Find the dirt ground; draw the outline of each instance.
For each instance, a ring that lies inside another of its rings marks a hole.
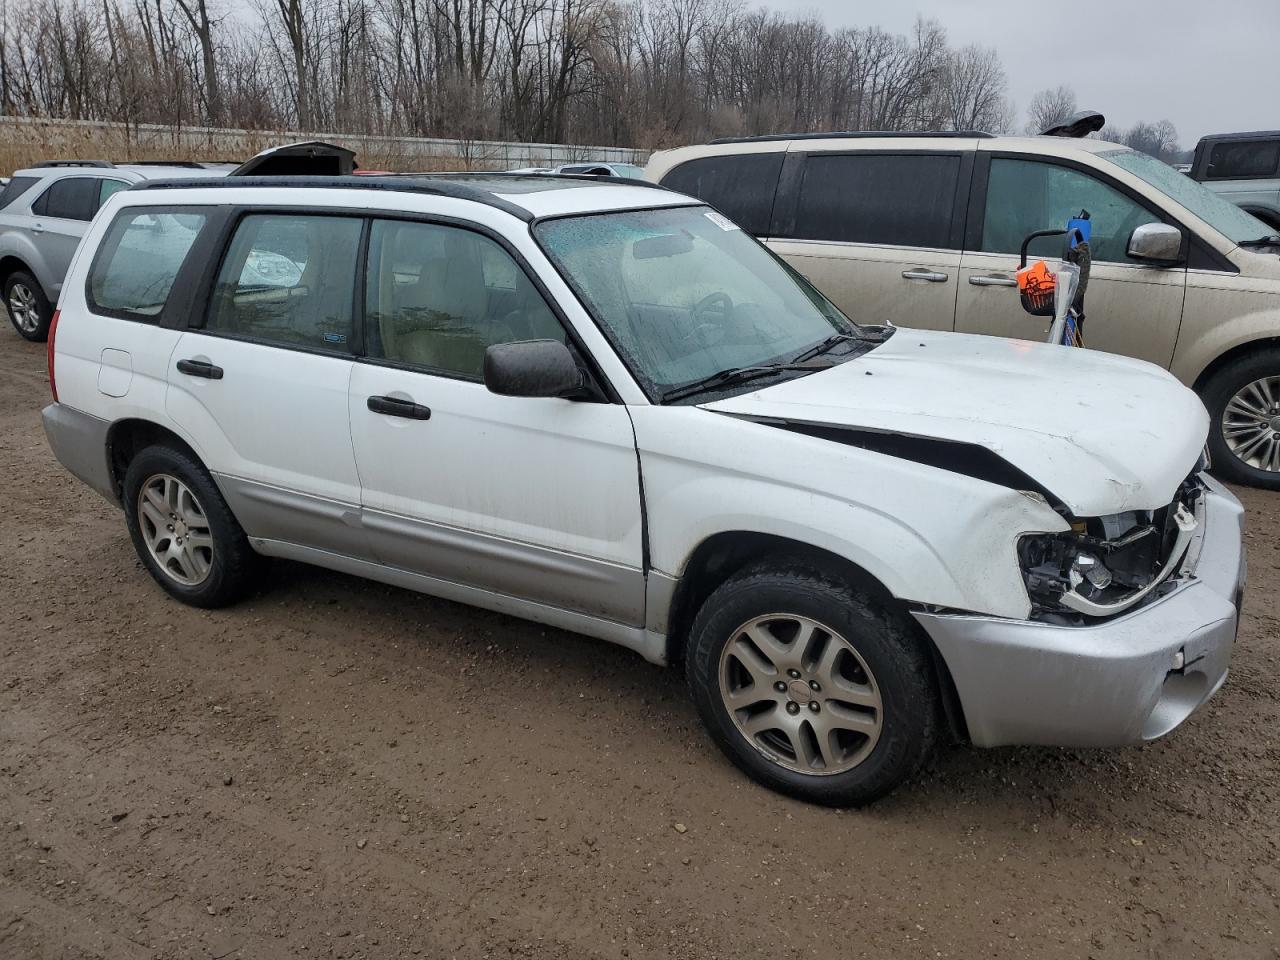
[[[7,326],[0,335],[0,911],[0,956],[7,960],[104,957],[811,958],[1280,958],[1280,712],[1277,690],[1280,562],[1280,495],[1240,490],[1249,508],[1250,589],[1230,680],[1215,701],[1167,739],[1137,750],[950,749],[916,782],[865,812],[834,812],[786,800],[753,785],[726,763],[702,733],[676,672],[655,668],[620,648],[312,568],[279,562],[261,595],[229,611],[199,612],[166,599],[137,563],[120,514],[61,470],[46,447],[37,412],[47,399],[44,346],[20,341]]]

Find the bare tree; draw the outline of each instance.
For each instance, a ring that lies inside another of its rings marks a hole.
[[[1077,102],[1075,92],[1068,86],[1063,85],[1056,88],[1043,90],[1034,95],[1028,105],[1028,121],[1026,127],[1026,132],[1033,135],[1038,134],[1049,127],[1065,119],[1077,111]]]

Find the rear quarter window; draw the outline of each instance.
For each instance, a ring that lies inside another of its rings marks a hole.
[[[663,186],[698,198],[711,205],[751,234],[761,236],[769,233],[775,194],[784,154],[780,151],[768,153],[740,154],[698,158],[688,161],[672,169],[660,180]]]
[[[207,215],[197,209],[134,208],[122,210],[109,227],[90,268],[86,294],[91,310],[95,313],[146,322],[156,322],[164,308],[178,273],[207,219]]]

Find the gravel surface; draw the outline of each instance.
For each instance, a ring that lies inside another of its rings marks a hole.
[[[677,672],[655,668],[617,647],[317,569],[278,562],[259,596],[230,610],[203,613],[167,599],[138,564],[119,513],[60,469],[47,448],[37,413],[48,397],[43,345],[29,344],[0,331],[0,871],[0,958],[302,957],[617,958],[1280,958],[1280,705],[1277,698],[1280,495],[1247,490],[1251,582],[1230,680],[1213,702],[1168,738],[1143,748],[1109,751],[948,749],[918,781],[864,812],[833,812],[784,799],[754,786],[724,761],[701,732]]]

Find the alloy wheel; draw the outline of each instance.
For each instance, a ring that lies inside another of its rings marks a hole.
[[[34,292],[29,287],[22,283],[14,283],[10,289],[8,300],[8,306],[10,314],[16,326],[23,332],[29,334],[34,334],[38,328],[41,320],[39,306]]]
[[[1272,472],[1280,472],[1280,376],[1267,376],[1254,381],[1241,388],[1226,405],[1221,420],[1223,438],[1231,452],[1242,462],[1257,469]]]
[[[846,772],[866,760],[878,742],[883,726],[883,709],[880,690],[865,660],[844,636],[815,620],[798,615],[772,614],[750,620],[735,631],[720,656],[720,696],[739,733],[754,747],[784,768],[810,775],[832,775]]]
[[[167,474],[156,474],[147,479],[140,488],[137,501],[139,525],[145,545],[157,565],[174,581],[185,586],[197,586],[208,577],[213,562],[214,544],[208,520],[200,503],[188,486],[177,478]]]

